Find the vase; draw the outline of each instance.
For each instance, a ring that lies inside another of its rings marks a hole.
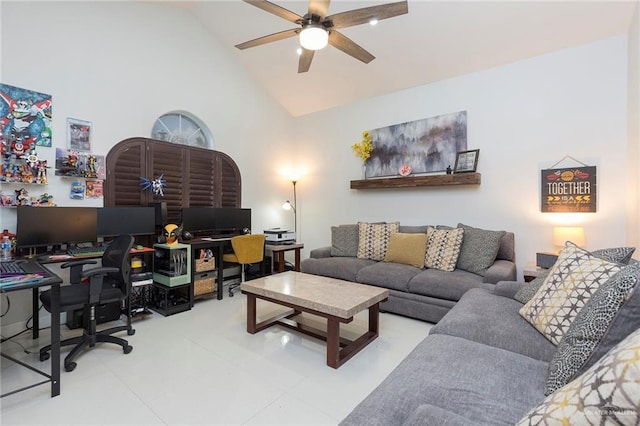
[[[366,164],[362,164],[362,175],[361,177],[363,180],[366,179]]]

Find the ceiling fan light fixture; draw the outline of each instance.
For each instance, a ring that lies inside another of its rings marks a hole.
[[[322,49],[327,46],[328,42],[329,33],[325,28],[320,25],[308,25],[300,31],[299,37],[300,45],[304,48],[308,50],[318,50]]]

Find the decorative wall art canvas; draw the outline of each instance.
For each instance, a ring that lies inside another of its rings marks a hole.
[[[410,165],[413,174],[444,172],[448,166],[454,167],[456,159],[456,153],[467,150],[467,111],[452,113],[372,130],[370,131],[374,148],[370,157],[366,162],[366,178],[398,175],[400,167],[404,165]]]
[[[52,143],[51,139],[52,95],[45,94],[0,83],[0,150],[5,157],[14,156],[18,158],[35,146],[51,147]]]

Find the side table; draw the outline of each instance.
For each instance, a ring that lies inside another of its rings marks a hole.
[[[295,251],[295,271],[300,273],[300,250],[305,247],[303,243],[296,243],[292,244],[265,244],[265,251],[271,251],[273,255],[278,263],[278,273],[284,272],[285,260],[285,251]]]
[[[525,282],[529,282],[533,280],[539,276],[542,272],[547,271],[547,269],[538,266],[534,263],[527,263],[524,268],[523,273]]]

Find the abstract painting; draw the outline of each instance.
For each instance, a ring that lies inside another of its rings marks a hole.
[[[376,129],[370,131],[374,148],[369,158],[366,162],[366,178],[398,175],[401,167],[408,165],[413,174],[444,172],[448,166],[454,167],[457,152],[467,150],[467,111],[462,111]]]

